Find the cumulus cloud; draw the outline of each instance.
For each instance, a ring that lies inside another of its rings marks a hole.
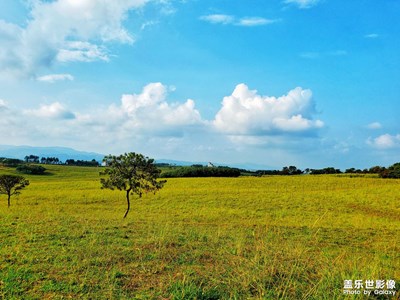
[[[147,0],[116,0],[112,1],[102,0],[70,0],[42,1],[38,0],[31,2],[30,18],[24,27],[0,20],[0,42],[2,46],[0,50],[0,69],[8,74],[19,76],[32,76],[42,67],[47,67],[57,61],[63,62],[80,61],[107,60],[108,56],[104,47],[105,43],[113,41],[124,43],[134,43],[134,37],[123,26],[123,21],[129,11],[144,6]]]
[[[212,14],[210,15],[205,15],[200,17],[199,19],[210,23],[213,24],[233,25],[238,26],[249,27],[260,26],[270,24],[277,22],[277,20],[268,19],[260,17],[252,17],[236,18],[235,16],[223,14]]]
[[[285,0],[284,3],[287,4],[293,4],[300,8],[301,9],[305,9],[310,8],[316,5],[321,1],[319,0]]]
[[[315,111],[311,96],[311,91],[297,88],[278,98],[258,95],[257,91],[252,91],[244,84],[238,85],[232,94],[224,98],[220,110],[208,120],[203,119],[193,99],[188,99],[177,102],[172,100],[172,94],[175,88],[156,82],[147,84],[140,90],[122,95],[109,106],[88,107],[73,111],[61,102],[46,103],[32,109],[22,110],[0,100],[0,137],[4,137],[9,143],[18,144],[43,145],[48,143],[84,149],[108,152],[133,150],[146,152],[153,151],[159,155],[178,158],[189,157],[190,151],[194,151],[205,160],[212,156],[224,160],[227,151],[235,152],[238,159],[242,159],[244,154],[250,149],[265,151],[267,145],[282,159],[282,149],[298,149],[306,144],[310,146],[310,139],[305,144],[303,137],[315,137],[315,131],[323,126],[322,122],[313,118]]]
[[[37,117],[41,118],[60,119],[73,119],[75,118],[75,114],[68,110],[61,104],[59,102],[55,102],[49,105],[41,105],[39,109],[25,110],[25,114],[28,115]]]
[[[131,128],[161,131],[171,129],[171,127],[188,126],[202,123],[201,117],[199,111],[195,109],[195,102],[190,99],[183,103],[175,103],[171,104],[166,101],[169,88],[161,83],[150,83],[144,87],[140,94],[126,94],[121,97],[121,106],[118,108],[114,106],[110,107],[110,112],[125,115],[127,118],[128,123]]]
[[[256,90],[251,90],[244,84],[238,84],[231,95],[224,98],[222,103],[222,107],[215,117],[213,124],[218,131],[232,135],[245,135],[264,136],[278,134],[309,132],[323,127],[323,122],[319,120],[313,120],[312,116],[315,112],[314,105],[312,99],[312,92],[299,87],[292,90],[287,94],[278,98],[258,95]]]
[[[369,138],[366,143],[373,147],[381,150],[385,150],[389,149],[398,148],[400,147],[400,134],[394,135],[387,134],[383,134],[375,138]]]
[[[166,100],[168,92],[168,87],[158,82],[156,83],[151,83],[145,86],[140,94],[135,94],[123,95],[121,99],[121,109],[140,126],[154,124],[152,125],[158,124],[159,126],[170,125],[193,125],[201,122],[200,113],[195,108],[195,104],[193,100],[189,99],[183,104],[175,103],[170,105]]]
[[[50,75],[46,75],[38,77],[37,80],[42,82],[53,83],[57,81],[63,81],[67,80],[72,81],[74,80],[74,77],[72,75],[68,74],[48,74]]]

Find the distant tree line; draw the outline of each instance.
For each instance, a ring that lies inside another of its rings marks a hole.
[[[55,157],[43,157],[39,159],[39,156],[33,155],[29,155],[25,156],[24,160],[26,163],[47,164],[60,165],[62,164],[74,166],[99,166],[99,162],[97,162],[94,158],[90,161],[85,160],[81,160],[67,159],[64,164],[59,158]],[[23,161],[17,160],[21,163]]]
[[[332,167],[328,167],[320,169],[310,169],[308,168],[303,171],[298,169],[294,166],[285,167],[281,170],[261,170],[255,171],[255,175],[293,175],[308,174],[312,175],[333,174],[377,174],[383,178],[400,178],[400,163],[395,163],[395,164],[387,168],[379,166],[375,166],[368,169],[364,169],[348,168],[343,173],[340,169],[336,169]]]
[[[33,155],[28,155],[24,157],[25,162],[28,163],[39,163],[39,156]]]
[[[19,159],[7,158],[1,157],[0,160],[0,165],[7,167],[17,167],[19,165],[24,163],[24,161]]]
[[[222,167],[215,167],[193,166],[188,167],[178,167],[172,170],[162,173],[160,177],[166,178],[185,177],[237,177],[241,175],[241,170],[236,168]]]
[[[380,176],[383,178],[400,178],[400,163],[396,163],[394,164],[388,168],[381,171]]]
[[[377,174],[383,178],[400,178],[400,163],[397,163],[387,168],[379,166],[375,166],[368,169],[347,168],[344,172],[339,169],[333,167],[329,167],[318,169],[305,168],[303,171],[295,166],[286,166],[279,170],[263,170],[251,171],[243,169],[226,167],[207,167],[200,164],[196,164],[189,166],[177,166],[165,163],[161,164],[157,164],[158,167],[167,168],[160,176],[165,178],[180,177],[237,177],[241,175],[257,176],[274,175],[280,175],[287,176],[307,174],[310,175],[339,174]]]
[[[60,158],[54,157],[43,157],[40,159],[40,163],[43,164],[62,164],[62,162],[58,159]]]
[[[98,162],[94,159],[93,159],[90,161],[81,160],[68,159],[65,163],[66,165],[75,166],[88,166],[95,167],[99,166],[99,162]]]
[[[12,164],[16,165],[24,163],[42,164],[62,165],[61,164],[76,166],[99,166],[100,164],[94,158],[90,161],[85,160],[81,160],[67,159],[64,164],[59,158],[55,157],[43,157],[39,158],[39,156],[33,155],[28,155],[24,157],[24,161],[16,159],[3,158],[0,158],[0,163],[2,163],[2,159],[4,160],[4,165],[7,164]]]
[[[161,163],[153,164],[157,167],[166,168],[170,168],[170,170],[162,172],[161,176],[165,178],[178,177],[237,177],[241,175],[263,176],[264,175],[282,175],[286,176],[306,174],[312,175],[333,174],[377,174],[383,178],[400,178],[400,162],[389,167],[375,166],[368,169],[347,168],[344,172],[333,167],[328,167],[320,169],[313,169],[307,168],[303,170],[299,169],[295,166],[286,166],[279,170],[265,170],[249,171],[244,169],[225,167],[227,166],[207,167],[200,164],[195,164],[186,167],[173,165],[166,163]],[[18,171],[27,174],[43,174],[45,170],[39,170],[30,164],[63,164],[71,166],[85,166],[96,167],[100,165],[94,158],[90,161],[82,160],[67,159],[64,163],[56,157],[41,157],[34,155],[26,155],[24,160],[0,157],[0,165],[8,167],[17,167],[21,165]],[[30,166],[21,167],[27,164]]]
[[[96,167],[100,164],[94,159],[90,161],[69,159],[64,163],[60,159],[56,157],[45,157],[39,158],[39,156],[33,155],[26,155],[23,160],[11,158],[0,157],[0,165],[2,166],[16,168],[16,171],[20,173],[32,175],[41,175],[45,174],[46,168],[38,164],[44,164],[59,165],[63,164],[73,166],[85,166]]]

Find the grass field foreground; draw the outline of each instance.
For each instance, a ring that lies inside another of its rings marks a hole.
[[[26,176],[32,183],[17,197],[12,197],[9,210],[4,195],[0,196],[0,298],[7,299],[335,299],[363,299],[362,296],[343,296],[343,280],[396,279],[397,294],[400,275],[400,180],[373,178],[334,176],[280,176],[262,177],[170,179],[159,193],[134,199],[127,219],[122,219],[126,206],[124,192],[100,190],[99,168],[56,166],[46,166],[50,174],[41,176]],[[0,168],[0,174],[13,173],[12,169]],[[375,296],[376,299],[392,299],[385,296]]]

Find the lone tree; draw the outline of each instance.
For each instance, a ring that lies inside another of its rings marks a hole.
[[[126,192],[127,208],[124,217],[125,219],[130,209],[130,194],[135,194],[141,197],[143,193],[152,192],[154,193],[161,189],[166,181],[156,181],[161,172],[154,164],[154,160],[139,154],[130,152],[117,156],[107,155],[103,160],[107,168],[99,174],[109,176],[106,178],[101,178],[100,180],[102,187],[100,188],[105,188],[113,190],[116,189]]]
[[[9,175],[0,175],[0,194],[6,194],[8,197],[8,207],[10,207],[10,199],[12,195],[17,195],[21,192],[19,191],[29,185],[29,181],[25,179],[25,178],[21,176]]]

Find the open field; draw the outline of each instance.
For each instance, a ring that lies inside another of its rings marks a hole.
[[[328,176],[284,176],[262,177],[169,179],[164,188],[157,194],[133,200],[131,211],[126,219],[122,218],[126,208],[124,192],[100,190],[98,168],[46,166],[52,174],[44,176],[25,176],[31,183],[20,196],[11,198],[11,207],[7,209],[6,196],[0,195],[0,299],[365,299],[360,296],[343,296],[343,280],[396,280],[397,298],[400,282],[400,181],[375,178]],[[12,169],[0,168],[0,173],[12,173]],[[382,296],[375,299],[392,299]]]

